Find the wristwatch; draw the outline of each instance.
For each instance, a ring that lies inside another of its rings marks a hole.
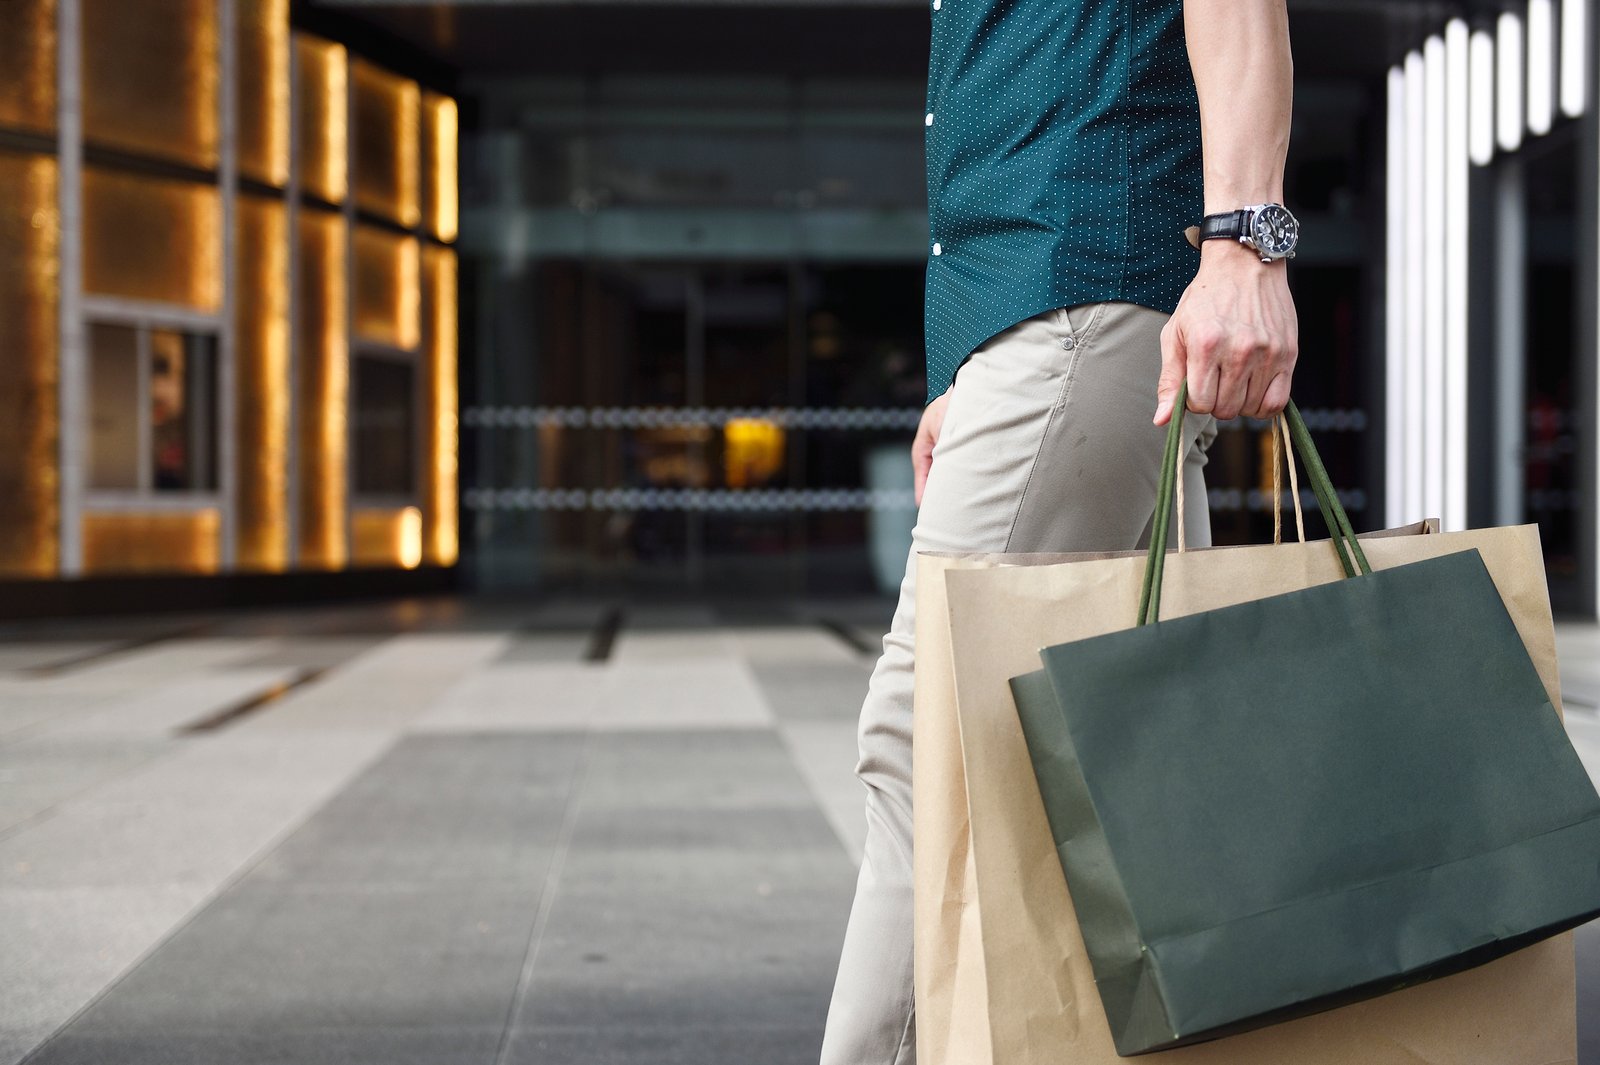
[[[1204,216],[1199,227],[1190,227],[1188,233],[1191,244],[1198,248],[1201,242],[1210,239],[1232,239],[1255,250],[1264,263],[1294,258],[1299,236],[1299,222],[1283,204],[1268,203],[1248,206],[1235,211]]]

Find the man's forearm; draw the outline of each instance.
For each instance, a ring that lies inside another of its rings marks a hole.
[[[1204,213],[1228,212],[1252,204],[1282,201],[1284,168],[1292,105],[1292,64],[1285,0],[1184,0],[1184,21],[1187,46],[1199,100],[1204,166]]]

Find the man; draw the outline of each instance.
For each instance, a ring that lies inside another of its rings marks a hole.
[[[1291,106],[1291,64],[1285,0],[929,0],[933,27],[926,126],[930,233],[926,314],[930,397],[913,446],[919,516],[900,600],[861,713],[859,775],[867,787],[868,838],[824,1039],[822,1065],[907,1065],[913,1061],[911,737],[915,552],[922,551],[1073,551],[1135,548],[1149,536],[1165,426],[1181,382],[1188,382],[1186,490],[1190,542],[1209,543],[1202,466],[1217,419],[1272,416],[1286,406],[1297,352],[1297,323],[1285,276],[1298,228],[1280,202]]]

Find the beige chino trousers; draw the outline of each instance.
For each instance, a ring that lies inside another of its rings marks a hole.
[[[916,553],[921,551],[1048,552],[1130,549],[1148,542],[1166,430],[1152,424],[1160,362],[1159,335],[1168,315],[1130,303],[1104,302],[1050,310],[1002,331],[975,351],[957,374],[919,512],[898,604],[860,714],[858,775],[867,788],[865,850],[824,1036],[821,1065],[911,1065],[915,1060],[912,899],[912,713]],[[1203,469],[1216,424],[1210,417],[1189,417],[1185,428],[1189,449],[1184,471],[1188,541],[1196,547],[1211,542]]]

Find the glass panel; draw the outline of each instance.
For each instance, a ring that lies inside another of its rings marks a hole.
[[[417,567],[422,559],[422,518],[419,510],[413,506],[394,509],[357,509],[352,513],[353,560],[356,565],[368,567],[400,567],[408,569]]]
[[[288,563],[287,479],[289,407],[288,234],[283,203],[249,196],[239,198],[237,215],[236,364],[237,483],[238,529],[237,563],[245,569],[282,570]]]
[[[299,564],[315,568],[342,568],[347,561],[346,510],[346,442],[348,379],[348,348],[346,336],[345,227],[341,216],[307,210],[299,215],[299,279],[296,313],[298,321],[298,358]]]
[[[91,575],[146,573],[216,573],[220,567],[220,514],[212,508],[190,512],[130,514],[93,513],[85,515],[82,526],[84,571]]]
[[[458,231],[459,216],[458,195],[458,158],[459,120],[456,102],[448,97],[428,93],[423,96],[424,122],[423,126],[425,215],[428,228],[433,235],[444,241],[455,241]]]
[[[215,187],[92,168],[84,172],[84,284],[88,293],[173,303],[201,310],[216,310],[221,303],[221,246],[220,201]]]
[[[58,266],[57,166],[54,159],[0,152],[0,234],[0,341],[0,575],[47,578],[56,572],[58,504],[57,409]]]
[[[420,173],[419,151],[420,91],[416,82],[393,75],[359,60],[354,65],[354,144],[355,194],[358,207],[411,228],[420,222],[418,189]]]
[[[305,193],[332,203],[343,202],[348,190],[348,57],[344,47],[318,38],[296,34],[295,41],[298,59],[298,87],[300,180]]]
[[[207,491],[216,488],[216,340],[212,337],[158,330],[150,332],[150,393],[152,464],[152,486],[159,491]]]
[[[133,490],[141,488],[139,415],[140,387],[138,330],[128,327],[95,323],[89,330],[90,439],[88,473],[88,483],[91,488]]]
[[[391,358],[359,355],[354,360],[354,401],[352,413],[355,439],[354,490],[359,493],[411,496],[415,490],[415,454],[416,372],[412,364]]]
[[[424,377],[423,470],[424,557],[433,565],[453,565],[459,553],[457,500],[458,480],[457,315],[457,262],[455,254],[447,249],[429,248],[426,255],[425,272],[428,313],[425,343],[426,372]]]
[[[357,225],[355,235],[355,289],[354,330],[358,337],[406,350],[414,350],[419,342],[419,247],[416,239],[369,226]]]
[[[1579,189],[1583,189],[1580,153],[1573,137],[1558,135],[1524,146],[1527,220],[1527,251],[1524,329],[1525,370],[1524,501],[1526,521],[1537,522],[1555,608],[1577,608],[1583,598],[1578,588],[1582,531],[1581,417],[1578,310],[1588,303],[1578,292]]]
[[[289,47],[288,0],[252,0],[237,6],[237,141],[238,163],[242,175],[280,187],[287,183],[289,162]]]
[[[55,0],[9,0],[0,3],[0,126],[18,129],[49,132],[56,128],[56,61],[57,45]]]
[[[216,0],[81,0],[83,56],[82,75],[84,134],[87,142],[209,169],[217,164],[219,146]]]

